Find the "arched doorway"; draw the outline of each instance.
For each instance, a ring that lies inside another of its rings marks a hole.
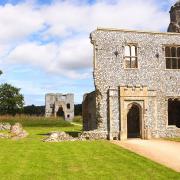
[[[63,117],[64,119],[64,113],[63,108],[64,107],[60,106],[56,114],[57,117]]]
[[[139,106],[135,104],[131,104],[129,107],[129,110],[127,116],[127,137],[130,138],[140,138],[140,113],[141,115],[140,111],[140,107]]]

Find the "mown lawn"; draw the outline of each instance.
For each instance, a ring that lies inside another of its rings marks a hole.
[[[174,180],[180,179],[180,174],[140,156],[119,147],[106,141],[76,142],[48,143],[42,142],[41,139],[44,138],[47,133],[58,130],[72,132],[75,134],[81,131],[81,126],[75,126],[61,120],[38,119],[34,118],[34,120],[26,119],[21,118],[21,122],[30,135],[26,138],[20,141],[0,139],[0,180],[20,180],[18,179],[27,180],[25,179],[33,180],[61,180],[65,179],[70,180],[86,180],[90,179],[95,180],[120,180],[127,179],[132,180],[136,179],[149,180],[169,179]],[[11,124],[15,121],[11,119]]]
[[[178,142],[180,142],[180,138],[165,138],[165,140],[173,141]]]

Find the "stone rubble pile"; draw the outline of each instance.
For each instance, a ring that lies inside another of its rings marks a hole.
[[[73,141],[76,139],[74,138],[68,134],[64,132],[52,132],[48,138],[43,139],[44,142],[54,142],[69,141]]]
[[[21,139],[27,137],[28,135],[27,131],[25,131],[20,123],[16,123],[15,125],[11,126],[10,132],[12,137],[12,139]]]
[[[10,123],[0,123],[0,128],[1,132],[3,130],[10,130],[11,126]]]
[[[103,132],[95,131],[87,131],[80,133],[78,137],[75,137],[75,138],[64,132],[54,132],[50,133],[49,137],[48,137],[42,140],[45,142],[54,142],[71,141],[77,141],[94,140],[98,140],[107,139],[107,134]]]
[[[25,131],[20,123],[16,123],[16,124],[11,126],[9,123],[0,123],[0,129],[1,131],[5,130],[9,130],[11,132],[8,134],[0,133],[0,138],[6,138],[17,139],[21,139],[27,137],[28,135],[27,131]]]
[[[107,139],[107,133],[105,132],[95,130],[93,131],[85,131],[81,133],[79,137],[80,139],[91,140],[102,140]]]

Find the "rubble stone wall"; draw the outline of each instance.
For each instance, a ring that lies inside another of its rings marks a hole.
[[[147,100],[147,108],[143,109],[145,112],[145,116],[147,120],[143,125],[148,127],[148,135],[155,137],[177,136],[179,132],[179,128],[175,127],[169,131],[168,120],[168,98],[180,98],[180,70],[178,69],[166,70],[165,47],[167,45],[180,45],[180,37],[178,33],[164,33],[133,31],[127,30],[105,29],[100,28],[91,33],[91,40],[94,46],[94,77],[96,92],[100,92],[96,96],[96,113],[97,129],[100,131],[109,133],[110,122],[113,127],[118,130],[121,125],[119,114],[124,113],[120,111],[120,96],[111,96],[109,93],[110,89],[119,89],[119,87],[134,87],[138,86],[147,87],[149,93],[152,91],[156,92],[156,96],[151,97],[151,94]],[[124,50],[125,46],[132,43],[137,46],[138,68],[136,69],[126,69],[124,65]],[[111,105],[112,109],[109,109],[109,102]],[[109,119],[110,115],[109,114],[111,110],[111,118]],[[121,127],[119,131],[122,131]]]
[[[88,94],[85,94],[83,100],[82,109],[83,107],[83,130],[85,131],[97,129],[96,112],[96,95],[95,91]]]

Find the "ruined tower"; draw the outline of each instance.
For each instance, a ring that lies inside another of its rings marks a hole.
[[[55,117],[60,116],[64,118],[64,119],[68,121],[72,121],[74,117],[74,94],[64,94],[66,95],[59,93],[55,94],[51,93],[50,94],[46,94],[45,99],[45,104],[46,102],[45,109],[45,113],[46,117],[54,116]]]
[[[178,0],[175,4],[175,5],[171,7],[170,12],[170,23],[168,28],[168,32],[175,32],[180,33],[180,0]]]

